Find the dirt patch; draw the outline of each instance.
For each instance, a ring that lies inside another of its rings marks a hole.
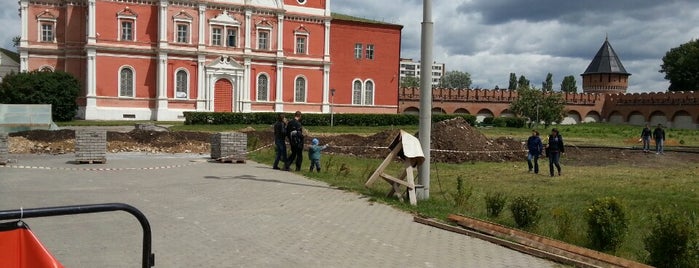
[[[432,162],[458,163],[484,161],[489,162],[525,161],[526,152],[522,141],[506,138],[489,139],[461,118],[435,123],[432,128]],[[205,132],[185,132],[155,131],[135,129],[129,132],[107,131],[108,152],[192,153],[209,154],[211,133]],[[590,166],[598,166],[624,163],[634,166],[656,166],[674,163],[699,162],[699,153],[669,152],[662,157],[637,150],[606,148],[583,148],[568,146],[562,161],[567,165]],[[400,132],[396,129],[383,131],[369,136],[364,136],[352,134],[328,135],[307,134],[306,144],[309,144],[312,138],[319,138],[321,143],[331,145],[325,152],[329,154],[338,154],[377,159],[384,158],[391,151],[387,148]],[[74,152],[75,142],[75,132],[71,130],[48,131],[44,130],[10,133],[10,153],[66,154]],[[249,147],[257,148],[274,143],[273,131],[269,129],[262,130],[246,129]]]

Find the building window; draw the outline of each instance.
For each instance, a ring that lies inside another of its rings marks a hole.
[[[297,77],[295,81],[295,102],[306,102],[306,82],[305,78],[301,77]]]
[[[237,47],[238,39],[237,35],[238,37],[237,31],[238,33],[238,28],[234,28],[236,27],[227,29],[227,46],[230,47]]]
[[[43,66],[38,70],[41,72],[53,72],[53,68],[50,66]]]
[[[263,50],[269,50],[269,37],[270,31],[266,30],[258,30],[258,49]]]
[[[188,73],[184,70],[181,69],[176,72],[175,80],[175,97],[178,98],[187,98],[188,94]]]
[[[135,34],[137,14],[132,10],[127,7],[117,13],[119,32],[118,40],[131,41],[135,41],[136,37]]]
[[[54,36],[53,23],[41,23],[41,42],[53,42],[54,40]]]
[[[296,51],[295,49],[296,54],[307,54],[307,35],[301,35],[297,34],[296,37]]]
[[[353,84],[353,99],[352,103],[356,105],[361,105],[362,103],[362,85],[361,81],[357,80],[355,80]]]
[[[212,28],[212,38],[211,45],[214,46],[222,46],[222,28],[221,28],[215,27],[217,28]]]
[[[373,81],[366,81],[365,85],[364,98],[364,105],[373,105],[374,88],[374,84]]]
[[[260,101],[267,101],[268,99],[269,80],[267,75],[263,74],[260,74],[257,80],[257,100]]]
[[[181,23],[177,23],[179,24],[176,24],[177,29],[176,40],[177,43],[189,43],[189,24]]]
[[[119,74],[119,97],[134,97],[134,70],[129,67],[122,67]]]
[[[122,20],[121,23],[121,33],[120,40],[133,41],[133,21],[127,20]]]
[[[366,59],[374,60],[374,45],[372,44],[367,44],[366,51]]]
[[[361,59],[362,57],[362,53],[363,45],[360,43],[356,43],[355,46],[354,51],[354,55],[355,59]]]

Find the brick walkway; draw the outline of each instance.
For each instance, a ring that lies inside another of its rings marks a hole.
[[[555,267],[559,265],[480,240],[415,223],[411,215],[384,205],[371,203],[361,196],[331,188],[324,184],[290,173],[273,170],[269,167],[251,162],[247,164],[223,164],[207,162],[205,156],[125,154],[107,154],[107,164],[73,165],[74,156],[10,155],[18,161],[0,169],[0,210],[66,205],[120,202],[138,207],[150,220],[153,232],[153,250],[156,255],[156,267]],[[140,225],[131,215],[121,212],[27,219],[29,225],[57,258],[68,267],[140,267],[142,235]]]

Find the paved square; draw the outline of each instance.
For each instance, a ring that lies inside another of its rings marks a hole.
[[[10,155],[18,161],[0,169],[0,210],[70,205],[121,202],[135,206],[147,216],[151,224],[156,267],[556,267],[561,265],[530,256],[484,241],[415,223],[411,215],[385,205],[371,203],[361,196],[332,188],[325,184],[292,173],[273,170],[269,167],[252,162],[245,164],[224,164],[208,162],[206,156],[188,155],[153,155],[134,153],[107,154],[107,164],[77,165],[72,163],[74,156]],[[142,232],[137,220],[125,212],[104,213],[29,219],[25,220],[51,252],[67,267],[140,267]]]

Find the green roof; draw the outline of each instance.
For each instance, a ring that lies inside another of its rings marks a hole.
[[[13,60],[18,63],[20,62],[20,57],[18,53],[16,52],[11,51],[3,48],[0,48],[0,52],[1,52],[5,54]]]
[[[389,23],[381,21],[369,19],[342,14],[333,12],[331,15],[332,19],[333,19],[358,22],[374,24],[388,25],[399,26],[403,27],[402,26],[397,24]]]

